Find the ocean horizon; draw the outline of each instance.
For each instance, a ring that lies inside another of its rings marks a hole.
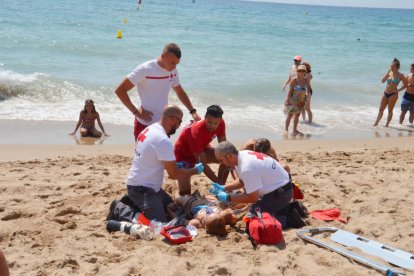
[[[137,1],[67,1],[58,4],[54,1],[30,2],[4,0],[0,4],[0,119],[71,121],[76,121],[86,99],[92,98],[104,124],[132,125],[133,117],[115,95],[114,90],[125,76],[141,63],[158,57],[166,43],[175,42],[181,47],[183,55],[178,68],[181,83],[202,117],[208,105],[217,104],[223,107],[226,124],[236,132],[256,137],[261,134],[277,140],[282,136],[285,118],[283,106],[286,93],[281,89],[296,54],[312,64],[312,75],[314,125],[300,124],[298,128],[312,138],[323,139],[339,135],[372,132],[380,101],[385,85],[380,81],[395,56],[401,61],[401,72],[407,74],[414,60],[412,28],[414,24],[414,10],[341,7],[283,4],[253,1],[190,0],[180,1],[144,1],[138,8]],[[398,127],[401,94],[394,111],[393,128]],[[136,89],[129,93],[134,103],[138,104]],[[171,92],[171,102],[179,103],[175,93]],[[123,31],[123,39],[116,39],[118,29]],[[183,123],[191,119],[187,113]]]
[[[330,5],[324,4],[304,4],[292,3],[288,3],[270,0],[241,0],[239,1],[254,2],[273,3],[283,5],[294,5],[309,6],[330,7],[349,8],[356,8],[377,9],[381,9],[400,10],[413,10],[414,8],[414,7],[410,8],[411,7],[396,7],[398,8],[392,7],[383,7],[361,6],[341,5],[332,5],[332,2]]]

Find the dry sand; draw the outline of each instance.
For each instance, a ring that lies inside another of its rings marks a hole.
[[[108,234],[105,229],[105,219],[111,201],[121,196],[126,190],[123,182],[130,166],[133,146],[70,146],[0,145],[0,247],[5,253],[12,275],[227,275],[381,275],[376,271],[353,262],[335,253],[304,242],[297,237],[294,230],[284,231],[285,246],[263,246],[255,251],[243,231],[245,226],[241,222],[234,229],[230,228],[227,238],[211,236],[200,230],[198,236],[190,243],[172,247],[160,237],[153,241],[140,240],[122,233]],[[337,222],[326,222],[308,219],[309,227],[328,226],[338,227],[413,253],[414,243],[414,145],[412,137],[353,141],[295,141],[277,142],[276,147],[282,160],[291,166],[294,181],[300,183],[305,193],[304,203],[309,210],[339,207],[344,217],[349,217],[348,225]],[[193,187],[204,194],[210,182],[203,176],[193,177]],[[174,181],[166,179],[167,190],[171,190],[174,185]]]

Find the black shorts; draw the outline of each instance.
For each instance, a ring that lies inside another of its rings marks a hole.
[[[139,186],[127,186],[128,196],[131,200],[139,209],[150,221],[154,219],[161,222],[168,222],[166,211],[167,205],[173,202],[172,198],[162,189],[158,192],[156,192],[152,189],[147,187]]]
[[[187,201],[185,205],[183,206],[183,210],[186,215],[186,216],[188,219],[192,219],[195,214],[192,211],[194,208],[195,207],[203,205],[209,205],[209,203],[206,199],[201,197],[201,198],[194,197]]]
[[[254,213],[256,208],[260,208],[261,212],[269,212],[272,216],[276,216],[278,212],[283,212],[285,208],[288,208],[293,195],[293,187],[291,181],[285,185],[271,192],[260,197],[256,203],[251,206],[250,212]]]

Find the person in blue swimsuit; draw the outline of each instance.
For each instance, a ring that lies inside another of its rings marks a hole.
[[[398,90],[399,92],[398,86],[400,82],[403,82],[404,87],[407,87],[407,82],[404,75],[398,71],[400,67],[400,63],[398,59],[394,58],[393,62],[391,64],[390,68],[387,72],[382,79],[382,83],[387,83],[386,88],[383,95],[381,99],[379,110],[376,121],[375,120],[374,126],[377,126],[381,119],[383,115],[384,110],[388,105],[388,112],[387,121],[385,127],[388,127],[392,119],[393,115],[393,110],[396,103],[398,99]]]
[[[306,78],[307,69],[305,65],[299,65],[297,71],[297,75],[290,83],[290,87],[289,91],[286,96],[285,105],[285,112],[287,116],[285,122],[285,128],[284,135],[287,136],[291,119],[293,118],[294,120],[292,136],[303,136],[304,134],[297,129],[299,118],[301,113],[305,108],[306,101],[306,97],[310,94],[309,87],[310,89],[310,82],[308,78]]]
[[[414,63],[412,63],[410,69],[410,74],[407,75],[406,78],[408,84],[402,100],[401,101],[401,113],[399,123],[403,124],[404,119],[407,112],[408,111],[410,112],[409,121],[409,122],[412,126],[414,122]],[[404,90],[404,86],[403,88],[399,89],[399,91],[400,91]]]

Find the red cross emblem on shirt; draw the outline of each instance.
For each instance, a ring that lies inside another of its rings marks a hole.
[[[247,154],[254,155],[258,158],[256,159],[264,160],[264,158],[269,157],[265,154],[256,152],[250,152]]]
[[[138,140],[139,142],[143,142],[146,138],[145,134],[150,130],[147,128],[138,135]]]

